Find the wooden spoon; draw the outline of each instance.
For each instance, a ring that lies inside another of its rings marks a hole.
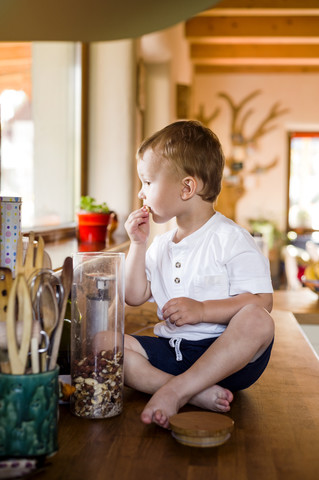
[[[49,365],[49,370],[53,370],[55,368],[57,360],[60,344],[63,326],[66,307],[69,296],[71,289],[73,277],[73,262],[71,257],[66,257],[64,262],[62,271],[61,278],[64,294],[61,308],[59,314],[59,318],[56,329],[54,333],[53,343]]]
[[[30,348],[30,344],[32,328],[32,307],[30,295],[26,280],[23,274],[18,274],[14,281],[9,295],[7,315],[7,335],[9,360],[12,374],[20,375],[25,373],[28,354]],[[21,342],[19,346],[18,345],[16,334],[16,324],[17,320],[21,320],[23,323],[23,329]]]

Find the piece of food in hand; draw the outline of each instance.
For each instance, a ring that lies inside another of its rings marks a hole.
[[[145,210],[148,214],[150,211],[150,207],[146,205],[143,205],[144,212]]]

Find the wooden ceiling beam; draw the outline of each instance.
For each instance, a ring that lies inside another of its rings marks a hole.
[[[258,2],[255,0],[220,0],[216,5],[216,9],[232,9],[236,8],[247,9],[256,9],[256,3],[258,3],[258,8],[275,9],[279,8],[284,9],[297,9],[318,8],[318,0],[258,0]]]
[[[319,73],[319,0],[257,0],[221,0],[213,7],[201,13],[185,22],[185,34],[190,47],[190,55],[194,68],[195,73]]]
[[[288,37],[292,38],[299,37],[318,37],[319,31],[319,16],[309,16],[305,15],[295,16],[280,16],[271,15],[267,16],[228,16],[224,17],[206,16],[199,16],[189,19],[185,24],[185,29],[186,37],[234,37],[238,38],[243,37]]]
[[[319,65],[251,65],[211,65],[205,64],[203,65],[194,65],[194,72],[197,74],[224,74],[231,73],[254,74],[270,74],[283,73],[287,74],[298,73],[319,73]]]
[[[319,58],[319,44],[296,44],[292,45],[274,44],[266,45],[262,44],[233,44],[229,45],[219,44],[211,44],[193,43],[190,47],[191,59],[195,61],[199,59],[206,59],[208,60],[218,58],[234,58],[232,57],[250,58]]]
[[[4,90],[9,89],[22,90],[26,92],[28,96],[31,96],[31,78],[32,56],[32,47],[31,43],[23,42],[0,42],[0,93]]]
[[[18,90],[22,90],[26,93],[29,98],[31,98],[32,86],[31,75],[26,73],[26,74],[19,72],[19,73],[0,76],[0,94],[5,90],[9,89]]]

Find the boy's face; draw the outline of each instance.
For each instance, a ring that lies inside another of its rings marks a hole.
[[[182,185],[181,180],[165,158],[162,158],[149,148],[144,154],[142,159],[138,160],[137,169],[139,177],[142,183],[142,187],[138,195],[140,199],[142,199],[144,204],[148,206],[153,216],[153,220],[157,223],[164,223],[177,216],[183,203],[180,196],[180,193]]]

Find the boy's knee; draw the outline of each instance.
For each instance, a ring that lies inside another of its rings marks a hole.
[[[265,342],[271,341],[274,335],[274,322],[271,316],[268,311],[258,305],[253,304],[249,304],[244,307],[241,311],[242,315],[241,314],[242,321],[249,333],[250,331],[255,334],[259,333],[259,335],[265,339]]]
[[[136,345],[137,340],[133,337],[131,335],[125,334],[124,337],[124,348],[130,350],[135,350],[134,346]]]
[[[125,355],[129,355],[129,352],[137,353],[148,359],[148,356],[146,352],[138,340],[134,337],[130,335],[126,334],[124,336],[124,345]]]

